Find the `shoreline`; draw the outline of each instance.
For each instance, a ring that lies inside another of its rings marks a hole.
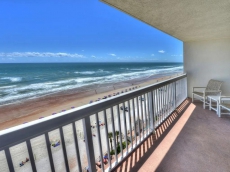
[[[135,86],[141,86],[141,87],[156,83],[156,82],[164,80],[178,75],[179,73],[163,74],[153,75],[147,78],[141,78],[132,80],[124,81],[117,83],[105,84],[89,86],[79,89],[73,89],[51,94],[37,98],[31,99],[26,100],[19,103],[4,105],[0,106],[0,130],[8,128],[38,119],[42,117],[50,116],[54,113],[58,113],[64,110],[68,110],[72,107],[78,107],[89,103],[91,100],[94,101],[105,96],[118,92],[122,90],[128,89]]]

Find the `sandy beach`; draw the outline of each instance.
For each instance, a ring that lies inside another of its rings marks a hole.
[[[70,107],[78,107],[87,104],[92,100],[93,101],[98,100],[98,98],[102,98],[111,94],[119,92],[123,90],[131,88],[135,86],[140,87],[146,86],[169,78],[174,76],[173,75],[167,76],[162,76],[159,75],[143,80],[135,80],[126,82],[126,84],[122,83],[118,83],[117,85],[98,87],[95,90],[93,89],[85,91],[73,90],[68,91],[50,95],[42,97],[35,99],[26,100],[26,101],[8,105],[0,106],[0,130],[8,128],[41,118],[42,117],[50,116],[54,113],[58,113],[64,110],[72,109]]]

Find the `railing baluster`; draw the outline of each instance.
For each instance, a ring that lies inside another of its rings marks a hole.
[[[154,115],[155,107],[153,106],[154,104],[154,96],[153,91],[152,91],[148,93],[149,109],[150,107],[149,112],[150,112],[149,115],[150,127],[149,125],[150,131],[150,132],[154,132],[155,130],[155,119]]]
[[[35,167],[34,155],[33,154],[31,145],[30,140],[26,140],[27,147],[29,155],[30,162],[32,167],[33,172],[37,172],[36,165]]]
[[[99,122],[98,113],[96,113],[96,122],[97,126],[96,124],[98,138],[99,148],[100,157],[102,170],[104,172],[104,166],[103,155],[102,151],[101,136],[99,126]]]
[[[72,123],[73,125],[72,124],[73,128],[74,138],[76,153],[78,165],[78,168],[79,172],[82,172],[82,167],[80,159],[80,155],[78,143],[78,139],[77,135],[75,122]]]
[[[68,160],[67,155],[65,143],[63,129],[62,127],[58,128],[60,129],[61,143],[64,156],[65,165],[66,167],[66,171],[69,172],[70,171],[69,168]]]
[[[169,108],[168,112],[168,116],[171,112],[171,84],[169,84],[168,89],[168,110]]]
[[[145,105],[146,109],[146,124],[148,127],[148,135],[150,132],[150,124],[149,126],[150,122],[150,110],[149,105],[148,94],[149,94],[148,91],[145,95],[145,97],[146,103],[145,101],[146,107]]]
[[[158,127],[160,125],[161,121],[161,114],[160,109],[161,111],[160,107],[161,103],[161,96],[160,91],[158,88],[157,97],[158,111]]]
[[[167,111],[166,115],[166,119],[168,117],[169,113],[169,85],[166,85],[166,91],[167,89],[166,94],[166,113]]]
[[[136,97],[137,113],[137,119],[138,131],[139,141],[138,145],[140,142],[141,137],[140,128],[140,123],[139,112],[139,108],[138,97]]]
[[[169,94],[168,95],[169,99],[169,103],[168,108],[169,106],[169,111],[168,115],[172,114],[171,113],[171,85],[170,83],[168,88]]]
[[[166,85],[165,88],[166,92],[165,90],[165,120],[168,116],[168,85]]]
[[[159,125],[160,125],[162,118],[161,120],[162,117],[162,113],[161,115],[162,111],[162,103],[161,99],[162,93],[159,89],[158,91],[159,101],[158,105],[159,103]],[[161,88],[162,88],[162,87],[161,86]]]
[[[51,147],[49,137],[47,132],[46,131],[45,136],[46,144],[49,158],[51,170],[52,172],[56,172],[55,171],[53,160],[51,149]]]
[[[115,152],[116,164],[118,163],[117,151],[116,147],[117,148],[115,135],[115,131],[114,118],[113,107],[111,107],[110,110],[111,110],[112,124],[112,128],[113,132],[112,130],[113,136],[114,150]]]
[[[140,99],[141,112],[141,116],[142,120],[141,118],[141,123],[142,137],[142,141],[144,138],[144,125],[143,112],[143,105],[142,100],[142,96],[141,94]]]
[[[136,127],[137,129],[136,124],[136,117],[135,108],[136,110],[135,105],[135,100],[134,102],[135,98],[132,99],[133,115],[134,127],[135,141],[137,147],[137,136],[136,132],[137,134]]]
[[[162,123],[164,121],[166,113],[165,106],[165,86],[163,86],[162,96],[162,100],[163,108],[162,106],[163,110],[163,114]]]
[[[173,85],[174,84],[170,83],[170,113],[174,112],[173,111]]]
[[[123,159],[123,151],[122,142],[122,138],[121,125],[120,112],[119,105],[117,105],[118,118],[119,132],[120,148],[121,152],[121,159]]]
[[[160,87],[162,88],[161,93],[161,124],[163,122],[164,118],[164,103],[163,105],[164,102],[164,98],[163,100],[164,96],[164,92],[163,88],[164,90],[164,86]]]
[[[14,168],[13,163],[9,149],[10,148],[7,148],[3,151],[5,151],[5,154],[7,161],[10,172],[14,172],[15,171]]]
[[[165,100],[164,103],[164,107],[165,111],[164,120],[166,119],[168,115],[167,116],[168,111],[167,108],[168,110],[167,105],[167,92],[168,94],[167,89],[167,84],[165,87],[165,92],[164,93],[165,97],[164,95]]]
[[[83,121],[83,126],[85,138],[86,150],[88,162],[88,167],[90,171],[91,172],[95,172],[96,170],[95,160],[94,149],[92,137],[91,125],[90,120],[90,116],[86,116],[88,117],[83,118],[82,123]]]
[[[176,108],[176,82],[174,82],[174,91],[173,89],[174,93],[174,111]]]
[[[125,107],[125,103],[124,102],[122,103],[123,107],[123,115],[124,123],[125,135],[126,147],[126,151],[125,155],[127,155],[128,150],[128,146],[127,135],[127,129],[126,120]]]
[[[148,93],[145,93],[144,96],[144,104],[145,114],[144,112],[145,118],[145,127],[146,131],[145,129],[146,133],[146,137],[148,133],[149,135],[149,130],[147,116],[148,116],[147,107],[147,103],[146,94]]]
[[[155,127],[157,127],[157,122],[158,122],[157,118],[158,120],[157,113],[157,105],[156,100],[157,90],[156,89],[152,91],[153,98],[152,99],[153,103],[154,104],[150,105],[150,109],[152,105],[153,111],[153,116],[155,124]],[[149,123],[151,124],[151,120]],[[150,115],[152,115],[151,113]],[[150,126],[151,128],[151,125]]]
[[[132,126],[131,119],[131,115],[130,110],[131,112],[130,104],[130,100],[127,101],[128,109],[129,120],[129,124],[130,128],[129,126],[130,132],[131,146],[131,151],[133,149],[133,145],[132,136]]]
[[[158,104],[157,97],[158,93],[157,95],[158,89],[157,89],[155,90],[154,91],[154,98],[153,99],[155,107],[154,106],[155,120],[155,125],[157,128],[158,124],[158,119],[159,121],[158,114]]]
[[[110,165],[112,165],[111,162],[110,148],[109,144],[108,133],[108,126],[107,117],[106,110],[103,110],[104,119],[105,123],[105,134],[106,138],[107,150],[109,162],[109,170],[110,170],[112,166]]]

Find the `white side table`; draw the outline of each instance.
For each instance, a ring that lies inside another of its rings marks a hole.
[[[209,104],[209,110],[213,110],[217,112],[215,113],[220,117],[219,109],[219,105],[220,101],[219,103],[220,96],[208,96]],[[215,103],[216,107],[215,109],[215,106],[213,106],[212,102]]]

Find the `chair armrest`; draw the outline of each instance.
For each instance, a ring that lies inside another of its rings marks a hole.
[[[221,105],[222,100],[223,101],[230,101],[230,96],[220,96],[219,101]]]
[[[221,93],[221,90],[206,90],[203,92],[214,93]]]
[[[195,89],[198,88],[207,88],[205,87],[193,87],[193,93]]]

